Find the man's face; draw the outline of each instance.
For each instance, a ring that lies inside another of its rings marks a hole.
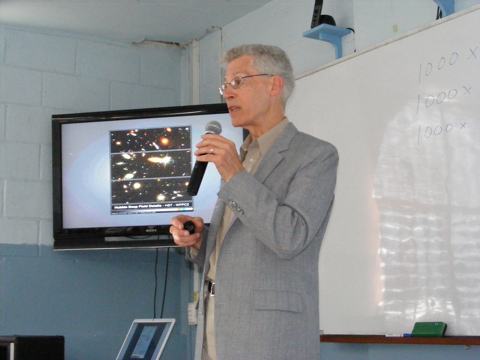
[[[271,105],[270,89],[271,77],[265,76],[248,77],[242,80],[240,87],[233,89],[229,84],[224,91],[224,95],[231,117],[233,126],[252,129],[261,125],[262,118],[268,111]],[[253,58],[250,56],[243,56],[230,62],[227,66],[225,77],[225,81],[230,81],[237,76],[241,77],[245,76],[254,75],[261,73],[253,66]]]

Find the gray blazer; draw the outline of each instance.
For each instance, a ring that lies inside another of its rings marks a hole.
[[[219,198],[206,236],[199,253],[193,261],[201,265],[203,269],[202,281],[208,271],[210,254],[214,248],[216,234],[225,206],[230,206],[236,215],[225,237],[217,263],[215,305],[215,323],[218,360],[319,360],[319,325],[318,264],[320,247],[333,203],[338,157],[335,146],[300,132],[290,123],[265,156],[254,175],[244,172],[238,174],[222,186],[218,194]],[[204,324],[204,303],[200,300],[195,360],[201,359]],[[202,295],[204,281],[200,290]]]

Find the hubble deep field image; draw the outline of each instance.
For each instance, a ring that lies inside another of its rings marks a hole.
[[[136,179],[163,178],[168,177],[189,177],[191,170],[191,151],[189,150],[162,152],[150,152],[111,154],[111,171],[112,181],[118,181]]]
[[[131,212],[131,205],[140,205],[137,209],[157,209],[163,211],[166,209],[178,210],[178,207],[186,207],[191,206],[191,196],[187,195],[186,191],[189,178],[184,179],[171,179],[163,180],[159,179],[153,180],[142,180],[115,182],[112,183],[112,213],[118,213]],[[122,205],[130,205],[129,208],[122,207]]]
[[[191,149],[191,127],[167,127],[165,128],[139,129],[122,130],[110,132],[111,142],[111,153],[134,152],[179,149]]]
[[[191,127],[167,127],[165,128],[141,129],[110,131],[111,143],[110,149],[111,175],[112,213],[139,212],[138,209],[146,209],[150,212],[154,209],[161,211],[168,209],[175,211],[186,206],[191,206],[192,198],[186,192],[191,172]]]

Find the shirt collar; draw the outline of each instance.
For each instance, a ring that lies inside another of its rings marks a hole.
[[[250,147],[254,147],[258,146],[261,156],[263,156],[270,148],[272,146],[288,124],[288,118],[283,116],[283,119],[276,125],[264,134],[254,141],[251,136],[252,135],[248,135],[241,147],[240,151],[242,160]]]

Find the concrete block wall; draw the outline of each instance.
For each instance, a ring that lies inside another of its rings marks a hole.
[[[200,101],[204,103],[215,103],[222,102],[223,100],[218,91],[219,86],[223,77],[220,70],[220,62],[223,51],[221,47],[222,41],[222,35],[221,31],[215,31],[200,42],[199,66],[200,66],[199,72],[200,80]]]
[[[2,185],[2,220],[14,227],[18,221],[33,223],[38,226],[35,236],[6,238],[6,233],[0,236],[0,244],[51,244],[51,234],[44,232],[45,238],[40,237],[39,226],[48,230],[52,218],[51,199],[51,115],[56,113],[111,110],[133,108],[169,106],[179,105],[180,95],[180,66],[181,50],[171,47],[143,47],[112,43],[95,39],[84,39],[70,35],[42,33],[4,26],[0,28],[0,179]]]
[[[173,106],[180,104],[182,50],[175,47],[137,46],[112,42],[97,38],[87,38],[65,33],[51,32],[0,25],[0,334],[64,335],[66,339],[66,360],[102,360],[114,358],[133,319],[153,317],[154,295],[155,252],[146,250],[52,252],[51,114],[150,107]],[[191,280],[191,270],[180,254],[174,251],[170,254],[167,290],[163,286],[166,274],[166,250],[161,250],[159,256],[156,307],[160,312],[163,292],[167,293],[164,316],[177,318],[174,334],[166,350],[165,359],[187,359],[190,352],[191,329],[186,325],[186,303],[189,299]]]

